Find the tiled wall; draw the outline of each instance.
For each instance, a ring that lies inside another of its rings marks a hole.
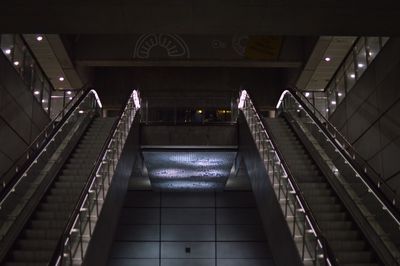
[[[34,97],[31,91],[27,89],[17,73],[12,67],[9,61],[0,52],[0,175],[9,168],[13,161],[19,157],[25,149],[35,138],[47,124],[49,120],[48,116]]]
[[[133,265],[140,266],[184,266],[188,265],[205,266],[236,266],[240,265],[255,266],[274,266],[270,253],[256,205],[251,191],[207,192],[166,192],[136,191],[130,190],[127,195],[120,219],[108,265],[113,266]]]
[[[348,139],[353,144],[356,149],[374,168],[379,173],[385,178],[394,190],[400,189],[400,166],[399,162],[400,150],[400,38],[391,38],[381,52],[364,73],[357,83],[338,107],[332,116],[331,121]]]

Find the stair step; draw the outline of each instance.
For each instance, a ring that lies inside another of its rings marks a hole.
[[[16,261],[29,262],[40,262],[45,263],[49,260],[51,259],[52,253],[51,251],[43,251],[37,250],[33,251],[19,250],[15,250],[12,252],[12,256]]]
[[[333,250],[337,251],[344,250],[348,250],[359,251],[364,250],[367,248],[367,244],[363,241],[362,240],[358,240],[356,241],[329,241],[329,243]]]
[[[373,255],[371,252],[367,251],[354,251],[352,250],[347,252],[339,251],[341,252],[336,252],[336,257],[340,265],[348,263],[364,263],[373,262]]]
[[[67,212],[72,209],[73,205],[72,206],[72,202],[67,203],[63,202],[53,203],[54,202],[49,203],[43,202],[45,203],[41,203],[39,207],[41,209],[39,210],[50,212]]]
[[[46,249],[53,250],[56,245],[57,245],[58,241],[59,240],[45,240],[43,239],[39,241],[35,240],[27,239],[22,239],[17,241],[16,246],[18,249],[27,250],[44,250]]]
[[[63,231],[62,229],[26,229],[23,234],[24,234],[26,238],[41,239],[46,239],[57,240],[61,235]]]
[[[343,211],[343,207],[341,205],[337,204],[325,204],[311,201],[309,204],[313,213],[314,213],[317,215],[323,213],[339,213]]]
[[[62,212],[60,213],[56,213],[44,211],[36,211],[35,213],[35,217],[38,219],[44,220],[49,219],[60,220],[64,220],[68,218],[70,214]]]
[[[351,240],[358,240],[360,236],[359,232],[355,230],[326,230],[324,233],[328,241],[337,240],[344,240],[346,241]]]
[[[40,219],[35,219],[30,222],[30,228],[33,229],[62,229],[65,227],[66,221],[62,220],[47,220],[43,219],[39,220]]]

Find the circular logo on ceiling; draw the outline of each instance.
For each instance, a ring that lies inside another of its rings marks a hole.
[[[164,57],[177,58],[190,58],[189,48],[184,40],[179,36],[175,34],[142,34],[138,39],[136,43],[133,57],[141,59],[156,58]]]
[[[232,46],[234,50],[235,50],[238,55],[243,56],[245,55],[246,48],[249,37],[246,35],[235,35],[232,39]]]

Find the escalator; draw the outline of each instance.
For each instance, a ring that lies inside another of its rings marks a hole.
[[[8,257],[4,262],[5,265],[21,265],[21,263],[38,263],[43,265],[49,262],[66,225],[70,214],[77,202],[80,194],[90,174],[91,170],[90,166],[94,165],[104,143],[105,142],[116,119],[114,118],[98,118],[93,120],[67,161],[41,201],[26,226],[17,239],[15,244],[9,252]]]
[[[335,255],[339,265],[362,265],[369,266],[378,265],[379,259],[363,236],[352,219],[351,216],[341,202],[324,175],[312,159],[305,148],[287,122],[284,118],[267,118],[265,122],[281,151],[283,156],[289,167],[313,213],[322,231],[326,237]]]
[[[31,161],[27,161],[27,166],[10,181],[11,186],[2,197],[0,207],[0,229],[1,233],[0,244],[0,265],[65,265],[75,263],[81,263],[85,255],[88,244],[102,209],[102,205],[110,187],[113,175],[139,105],[139,99],[136,90],[132,93],[119,117],[101,117],[101,104],[95,91],[91,90],[85,93],[57,126],[51,134],[45,133],[46,142],[43,147]]]
[[[337,130],[307,101],[306,97],[294,90],[287,90],[282,95],[277,107],[277,117],[263,118],[255,107],[246,91],[243,91],[238,101],[241,114],[239,121],[245,125],[252,139],[252,145],[244,141],[248,147],[253,146],[257,154],[256,158],[265,169],[279,205],[303,265],[400,265],[399,239],[399,214],[395,192],[381,179],[375,179],[374,173],[365,162],[361,161],[353,148]],[[252,183],[260,182],[256,180]]]

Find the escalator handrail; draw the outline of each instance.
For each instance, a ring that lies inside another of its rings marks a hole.
[[[269,127],[264,122],[259,115],[259,112],[252,102],[250,96],[246,93],[247,97],[250,103],[251,103],[251,107],[256,115],[264,132],[271,143],[279,159],[282,164],[285,171],[296,193],[297,197],[301,204],[303,210],[305,214],[309,219],[309,221],[312,226],[315,233],[316,238],[321,241],[324,254],[329,260],[331,266],[337,265],[336,261],[336,257],[333,252],[329,244],[313,214],[296,180],[291,172],[289,167],[281,152],[273,135],[269,133],[270,131]]]
[[[297,100],[297,101],[307,113],[310,117],[317,125],[318,127],[330,141],[335,147],[340,155],[345,158],[345,159],[357,174],[356,176],[366,185],[368,189],[382,205],[385,209],[395,221],[400,226],[400,213],[392,200],[388,199],[387,195],[384,194],[378,185],[376,185],[368,174],[362,169],[363,167],[353,159],[337,140],[336,137],[331,134],[327,128],[329,126],[333,130],[335,135],[340,137],[346,143],[346,147],[349,147],[356,154],[361,158],[361,156],[356,152],[354,148],[347,140],[314,106],[315,111],[324,119],[323,124],[324,122],[327,126],[324,126],[322,123],[303,101],[302,98],[305,98],[311,106],[313,106],[301,92],[296,89],[290,88],[283,92],[279,101],[277,108],[278,109],[286,93],[288,93]],[[395,194],[388,184],[382,179],[380,186],[384,185],[394,196]],[[372,167],[368,163],[364,161],[370,169],[374,171]],[[375,172],[375,173],[379,178],[379,174]]]
[[[30,145],[26,148],[22,154],[18,159],[14,161],[13,165],[2,175],[2,177],[6,176],[9,172],[16,168],[18,163],[22,157],[26,155],[28,151],[32,149],[33,153],[22,165],[15,174],[6,184],[3,184],[3,189],[0,193],[0,207],[6,199],[10,193],[19,182],[22,178],[25,172],[29,167],[36,159],[40,153],[48,144],[53,138],[74,111],[81,103],[86,97],[89,93],[93,93],[96,97],[96,101],[101,105],[96,91],[90,88],[86,88],[88,89],[83,90],[78,100],[76,100],[72,107],[63,115],[65,111],[73,101],[72,99],[63,109],[41,132]],[[45,136],[41,144],[37,146],[39,139],[44,136]],[[63,118],[59,121],[56,120],[61,117]],[[74,97],[78,97],[77,93]],[[46,132],[50,129],[50,133]]]
[[[121,111],[118,119],[114,122],[106,139],[94,163],[84,187],[82,189],[77,202],[74,207],[70,215],[66,226],[61,237],[58,242],[52,257],[50,261],[50,265],[56,265],[59,258],[63,251],[64,244],[69,237],[72,229],[75,223],[75,219],[80,211],[93,180],[96,176],[96,172],[103,160],[103,158],[112,139],[116,133],[116,131],[121,120],[132,96],[132,94],[130,94],[124,108]],[[138,109],[141,107],[135,101],[133,108]]]

